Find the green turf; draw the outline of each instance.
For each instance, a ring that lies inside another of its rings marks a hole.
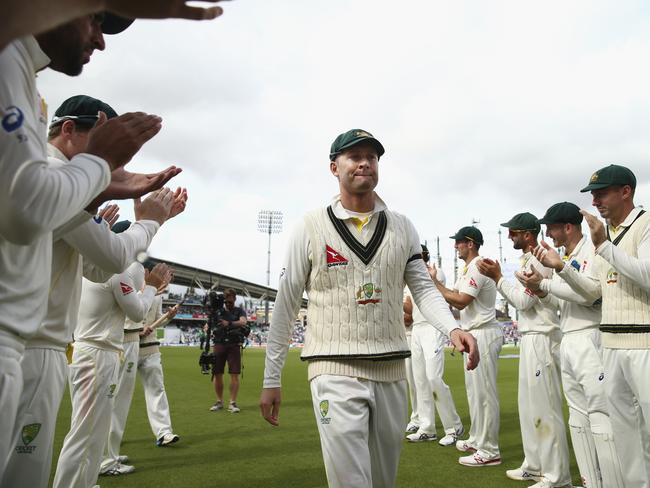
[[[99,477],[101,488],[127,487],[229,487],[298,488],[327,486],[306,375],[306,365],[299,360],[298,351],[291,350],[283,376],[283,401],[278,429],[265,423],[259,414],[258,401],[263,370],[264,350],[247,349],[244,358],[245,370],[238,404],[243,409],[239,414],[207,411],[215,399],[209,378],[200,374],[198,363],[199,348],[169,347],[162,350],[167,394],[170,401],[174,431],[181,436],[180,442],[167,448],[157,448],[146,417],[143,391],[139,381],[136,388],[121,453],[129,456],[136,469],[133,474],[117,477]],[[452,447],[443,448],[434,442],[423,444],[404,444],[398,478],[398,486],[457,487],[470,488],[525,487],[526,483],[511,481],[505,477],[505,470],[520,466],[522,455],[516,395],[517,387],[517,359],[501,359],[499,366],[499,384],[501,407],[501,425],[500,446],[504,463],[499,466],[476,468],[463,467],[456,462],[460,454]],[[460,416],[467,428],[469,423],[461,359],[457,353],[453,358],[447,353],[445,377],[452,390]],[[64,437],[69,427],[70,401],[66,392],[59,415],[54,450],[53,470]],[[575,463],[572,457],[571,469],[575,485],[579,484]],[[516,349],[504,348],[503,354],[515,353]]]

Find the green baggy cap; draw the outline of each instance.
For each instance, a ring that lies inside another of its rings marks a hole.
[[[595,172],[591,177],[588,185],[580,191],[585,192],[604,188],[615,185],[629,185],[634,189],[636,186],[636,178],[634,174],[628,167],[612,164]]]
[[[352,129],[338,136],[331,145],[330,154],[330,161],[334,161],[337,156],[346,149],[365,141],[371,142],[375,147],[377,151],[378,157],[381,157],[385,151],[381,143],[370,133],[361,129]]]
[[[576,225],[580,225],[582,223],[583,217],[578,206],[569,202],[561,202],[553,205],[548,209],[542,219],[537,220],[539,224],[544,224],[567,223]]]
[[[98,112],[101,111],[105,113],[108,119],[117,117],[117,114],[113,108],[101,100],[85,95],[76,95],[65,100],[55,112],[51,122],[51,127],[68,120],[74,120],[79,123],[92,126],[98,121]]]
[[[515,231],[528,231],[538,233],[541,229],[540,225],[536,216],[528,212],[526,212],[517,214],[513,217],[507,222],[500,225]]]
[[[467,226],[461,228],[456,234],[449,237],[457,241],[469,240],[481,245],[484,243],[482,234],[479,229],[473,226]]]

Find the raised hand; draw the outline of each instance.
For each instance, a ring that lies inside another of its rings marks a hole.
[[[581,209],[580,212],[584,217],[590,230],[591,238],[593,244],[595,248],[598,248],[601,244],[607,240],[607,236],[606,232],[605,227],[601,220],[594,215],[590,213],[585,210]]]
[[[110,228],[117,222],[119,218],[119,206],[115,204],[109,204],[104,207],[99,211],[97,215],[105,220]]]
[[[544,241],[541,241],[539,245],[534,249],[533,253],[537,260],[543,265],[549,268],[552,268],[559,272],[564,268],[564,262],[558,253],[550,246]]]
[[[134,212],[136,220],[152,220],[156,221],[161,225],[166,221],[172,208],[174,201],[174,194],[169,188],[164,188],[150,194],[148,197],[141,201],[139,198],[134,199]]]
[[[502,278],[502,274],[499,262],[488,258],[482,258],[477,263],[477,267],[479,271],[482,274],[492,279],[497,282]]]
[[[158,263],[149,273],[145,273],[145,281],[146,285],[152,286],[157,289],[163,284],[169,271],[169,267],[163,263]]]
[[[174,198],[173,202],[172,207],[169,214],[168,219],[170,219],[176,216],[184,211],[186,207],[188,196],[186,188],[182,188],[178,187],[174,193]]]
[[[189,6],[187,0],[140,0],[136,1],[128,0],[106,0],[106,10],[128,18],[152,18],[156,19],[175,18],[193,20],[210,20],[220,16],[223,12],[223,8],[215,6],[206,8],[199,6]],[[223,0],[201,0],[203,4],[214,4]]]
[[[99,119],[89,134],[88,144],[85,152],[100,157],[106,161],[112,171],[127,164],[146,142],[153,138],[162,128],[162,119],[156,115],[152,115],[141,112],[127,113],[108,120],[105,113],[99,111]]]

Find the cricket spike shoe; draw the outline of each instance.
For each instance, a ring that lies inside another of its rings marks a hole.
[[[135,467],[131,465],[127,465],[118,463],[110,468],[100,472],[101,475],[110,476],[117,476],[122,475],[129,474],[135,471]]]
[[[431,434],[423,432],[418,431],[418,432],[413,433],[406,436],[407,441],[415,443],[420,442],[424,442],[433,441],[437,440],[437,435],[434,433]]]
[[[460,457],[459,462],[461,465],[473,467],[477,467],[492,466],[501,464],[501,457],[493,458],[485,458],[477,452],[467,456]]]
[[[441,446],[445,447],[453,445],[457,443],[459,437],[464,434],[464,427],[461,425],[456,431],[447,434],[438,442]]]
[[[405,431],[407,434],[414,433],[418,431],[419,427],[417,424],[410,422],[407,426]]]
[[[456,443],[456,447],[458,451],[472,453],[476,452],[476,448],[470,444],[469,444],[467,440],[458,440]]]
[[[172,433],[167,433],[162,436],[157,440],[156,445],[159,447],[164,447],[174,443],[178,442],[180,438],[179,436]]]
[[[541,481],[541,473],[535,473],[529,472],[520,468],[510,470],[506,470],[506,476],[511,479],[521,481]]]

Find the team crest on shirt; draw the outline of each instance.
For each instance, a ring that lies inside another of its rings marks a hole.
[[[478,286],[476,281],[472,276],[469,281],[469,286],[472,287],[476,289],[478,289]]]
[[[121,290],[123,295],[127,295],[133,292],[134,290],[131,286],[123,282],[120,282],[120,284]]]
[[[322,400],[319,404],[319,409],[321,416],[320,420],[322,424],[329,424],[331,420],[331,418],[327,416],[329,409],[329,401],[327,400]]]
[[[348,260],[338,251],[326,244],[326,262],[328,268],[336,266],[343,266],[349,264]]]
[[[381,297],[382,289],[378,287],[372,283],[366,283],[359,286],[356,293],[356,300],[359,305],[374,304],[378,303],[382,301]]]
[[[30,454],[35,451],[37,446],[30,445],[36,438],[41,428],[42,423],[34,423],[23,426],[21,433],[22,446],[16,446],[16,452],[19,454]]]
[[[610,269],[607,273],[607,277],[606,284],[610,285],[611,284],[616,284],[618,281],[618,274],[615,270],[614,268],[610,268]]]

